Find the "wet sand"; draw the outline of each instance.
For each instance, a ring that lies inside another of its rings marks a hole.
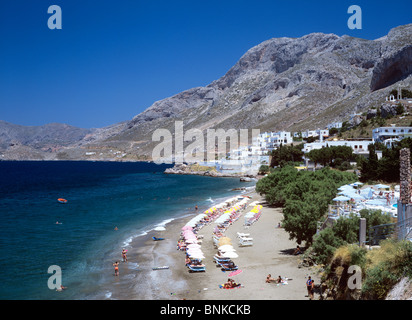
[[[226,300],[308,300],[305,282],[309,275],[319,284],[319,278],[312,269],[304,268],[297,268],[301,258],[292,254],[297,245],[295,241],[290,240],[287,232],[277,226],[282,218],[282,211],[278,208],[269,208],[263,203],[261,218],[248,228],[244,227],[244,215],[253,207],[246,207],[242,212],[241,217],[228,228],[224,235],[232,239],[232,244],[239,257],[233,260],[243,272],[231,278],[244,286],[238,289],[225,290],[218,287],[227,280],[229,272],[222,272],[213,261],[213,256],[217,251],[213,244],[212,233],[216,224],[212,223],[202,228],[197,234],[204,236],[201,248],[205,256],[203,262],[206,266],[206,272],[196,273],[189,273],[184,263],[185,256],[184,252],[177,250],[176,246],[181,229],[190,218],[180,219],[175,220],[166,225],[166,231],[154,231],[132,242],[129,251],[128,260],[132,263],[139,263],[139,268],[129,268],[127,263],[121,263],[120,268],[120,276],[115,280],[120,284],[114,288],[111,299],[171,300]],[[237,239],[237,232],[249,233],[253,240],[253,246],[247,247],[239,247]],[[289,278],[287,284],[265,283],[265,279],[269,273],[274,278],[280,276]],[[251,193],[252,201],[264,201],[264,199],[255,193]],[[152,271],[152,267],[168,265],[169,269]],[[152,241],[152,235],[159,237],[165,237],[164,241]]]

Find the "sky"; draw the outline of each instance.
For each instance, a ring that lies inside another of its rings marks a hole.
[[[54,122],[64,123],[83,128],[97,128],[129,120],[149,107],[155,102],[194,87],[205,86],[224,75],[248,49],[268,39],[279,37],[300,37],[313,32],[331,33],[373,40],[386,35],[392,28],[412,22],[412,1],[358,1],[330,1],[224,0],[192,1],[135,0],[111,1],[101,0],[0,0],[0,120],[22,125],[36,126]],[[358,5],[362,10],[362,29],[349,29],[348,20],[353,14],[347,12],[350,5]],[[50,29],[47,22],[54,13],[47,13],[50,5],[58,5],[62,12],[62,29]]]

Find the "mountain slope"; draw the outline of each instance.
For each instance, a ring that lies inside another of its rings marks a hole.
[[[56,152],[61,149],[81,140],[92,133],[93,130],[78,128],[66,124],[52,123],[40,126],[23,126],[10,123],[0,120],[0,149],[5,155],[2,159],[16,159],[20,160],[29,159],[36,159],[53,158]]]
[[[75,159],[83,157],[86,150],[96,152],[92,159],[111,159],[115,151],[124,154],[123,159],[133,160],[150,158],[151,152],[158,142],[152,142],[152,135],[155,129],[164,128],[173,133],[175,120],[183,120],[185,131],[192,128],[203,130],[210,128],[235,129],[246,129],[259,128],[261,132],[266,131],[315,129],[336,121],[347,120],[351,113],[364,111],[373,106],[379,106],[385,99],[391,89],[400,85],[411,88],[412,82],[412,24],[391,29],[387,36],[374,40],[367,40],[345,36],[340,37],[333,34],[314,33],[298,38],[276,38],[265,41],[247,51],[231,69],[222,77],[204,87],[198,87],[187,90],[165,99],[158,101],[129,121],[104,128],[82,140],[64,149],[63,153],[57,154],[58,159]]]

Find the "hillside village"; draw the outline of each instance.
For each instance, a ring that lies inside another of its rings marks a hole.
[[[400,93],[396,98],[393,94],[387,96],[380,109],[372,109],[363,114],[351,114],[348,121],[330,123],[325,128],[295,132],[281,131],[264,132],[253,138],[252,144],[235,149],[228,152],[226,158],[222,158],[214,162],[200,164],[207,167],[215,167],[217,172],[228,174],[238,174],[253,175],[257,174],[261,165],[270,165],[270,153],[283,145],[290,145],[303,143],[302,151],[306,154],[312,150],[335,146],[348,146],[352,148],[354,155],[369,157],[368,145],[378,142],[384,144],[387,148],[406,137],[412,137],[412,117],[410,113],[412,106],[412,96],[408,90],[400,90],[408,93],[407,97],[403,98]],[[314,165],[306,157],[304,165],[299,169],[313,169]],[[377,150],[378,159],[382,158],[382,152]],[[406,121],[408,125],[401,125]],[[348,135],[349,131],[353,134]]]

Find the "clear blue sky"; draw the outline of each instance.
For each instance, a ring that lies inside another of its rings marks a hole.
[[[53,122],[65,123],[85,128],[101,127],[130,119],[147,108],[154,102],[193,87],[206,85],[224,75],[249,48],[273,37],[299,37],[313,32],[334,33],[341,36],[345,34],[366,39],[375,39],[387,34],[391,28],[412,22],[412,1],[357,1],[311,1],[215,0],[201,1],[125,0],[121,1],[57,0],[0,0],[0,120],[25,125],[40,125]],[[350,30],[347,26],[348,15],[347,10],[352,3],[362,7],[362,30]],[[50,5],[59,5],[62,10],[62,30],[50,30],[47,26],[48,15],[47,10]]]

